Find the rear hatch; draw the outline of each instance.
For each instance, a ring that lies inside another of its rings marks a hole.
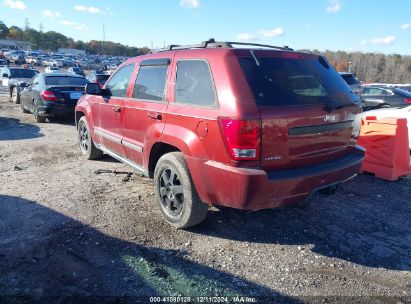
[[[56,97],[57,98],[61,101],[65,102],[66,103],[77,103],[78,99],[84,94],[84,86],[52,86],[48,88],[48,90],[53,92]]]
[[[76,77],[64,75],[47,75],[45,81],[48,88],[47,90],[53,92],[56,98],[63,102],[67,103],[71,103],[75,104],[80,97],[84,94],[84,90],[85,86],[88,81],[84,78],[80,77]]]
[[[345,82],[324,58],[312,54],[298,53],[288,51],[238,50],[237,56],[253,94],[261,115],[261,165],[264,170],[285,169],[317,164],[338,158],[350,152],[354,143],[353,136],[354,121],[360,117],[361,110],[358,97],[353,93]]]

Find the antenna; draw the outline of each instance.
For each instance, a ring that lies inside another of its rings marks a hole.
[[[39,28],[39,30],[42,34],[44,30],[44,29],[43,25],[40,21]]]

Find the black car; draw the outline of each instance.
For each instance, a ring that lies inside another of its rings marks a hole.
[[[87,78],[90,82],[95,83],[99,83],[101,87],[103,86],[110,76],[111,75],[106,74],[102,71],[98,71],[92,71],[88,74]]]
[[[20,96],[21,102],[21,108],[24,113],[33,113],[37,122],[41,123],[46,121],[46,117],[66,116],[73,115],[74,118],[74,109],[79,98],[83,95],[85,86],[89,81],[82,76],[74,74],[54,73],[40,73],[29,82],[21,92]]]
[[[28,69],[17,67],[2,67],[0,70],[0,86],[7,87],[8,89],[9,95],[12,101],[17,104],[20,102],[20,96],[21,84],[27,82],[36,75],[38,74],[38,71],[34,69]]]
[[[359,80],[356,77],[354,73],[346,72],[339,72],[340,75],[345,81],[349,86],[354,93],[358,95],[359,94],[361,93],[361,84]]]
[[[392,88],[381,86],[363,86],[362,89],[361,95],[367,109],[377,108],[384,107],[400,107],[409,106],[411,103],[411,93],[407,91],[397,88]]]

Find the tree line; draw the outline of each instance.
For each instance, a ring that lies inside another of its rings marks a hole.
[[[335,68],[340,72],[354,72],[361,81],[371,83],[371,82],[388,83],[411,83],[411,56],[396,54],[391,54],[387,55],[379,53],[346,52],[344,51],[332,51],[328,50],[324,52],[314,50],[313,52],[320,55],[324,55]]]
[[[148,53],[150,49],[146,47],[140,47],[142,48],[127,46],[122,44],[109,41],[102,41],[92,40],[88,42],[73,39],[55,31],[50,31],[44,32],[28,27],[24,29],[17,26],[12,26],[8,27],[4,22],[0,21],[0,39],[24,40],[29,42],[33,45],[33,49],[36,49],[48,51],[57,51],[58,48],[70,48],[82,50],[92,54],[103,54],[117,56],[125,56],[129,57],[136,56]]]

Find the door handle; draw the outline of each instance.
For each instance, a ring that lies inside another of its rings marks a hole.
[[[156,120],[162,120],[162,114],[158,113],[150,112],[147,113],[148,118]]]
[[[112,108],[113,112],[119,113],[120,111],[121,113],[121,107],[114,107]]]

